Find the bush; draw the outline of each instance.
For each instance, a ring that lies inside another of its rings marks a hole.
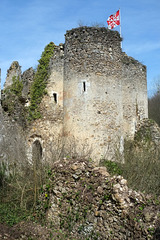
[[[12,81],[12,85],[7,87],[4,91],[5,94],[7,95],[11,93],[18,97],[21,97],[22,95],[23,84],[22,81],[19,80],[19,77],[13,76]]]
[[[3,100],[2,101],[2,105],[3,109],[9,113],[10,115],[14,114],[15,109],[18,104],[21,104],[22,93],[23,85],[22,81],[19,80],[19,77],[14,76],[12,79],[12,85],[7,87],[4,91],[5,96]]]
[[[122,167],[120,163],[106,160],[101,160],[100,162],[100,166],[104,166],[106,167],[109,174],[112,175],[122,175]]]

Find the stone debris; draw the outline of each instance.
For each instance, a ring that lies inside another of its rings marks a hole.
[[[110,176],[104,167],[94,167],[91,162],[86,160],[64,159],[65,160],[55,162],[52,170],[49,174],[49,178],[47,182],[43,187],[43,191],[40,197],[36,212],[42,216],[43,223],[45,222],[46,226],[31,222],[22,222],[12,227],[9,227],[1,224],[0,235],[0,239],[13,240],[26,240],[30,239],[43,240],[64,239],[84,240],[88,239],[105,240],[156,240],[160,239],[160,209],[159,207],[160,199],[155,199],[151,196],[140,193],[128,188],[126,180],[121,176]]]
[[[54,164],[50,178],[50,188],[45,188],[41,198],[42,203],[46,201],[45,194],[49,195],[49,204],[50,206],[47,211],[46,216],[48,223],[52,222],[52,227],[56,229],[60,229],[74,239],[118,239],[116,240],[133,239],[155,239],[157,229],[158,220],[160,212],[159,206],[155,204],[153,199],[141,193],[132,190],[128,188],[126,180],[121,176],[115,176],[111,177],[107,172],[107,169],[103,167],[94,167],[90,161],[65,159],[63,162]]]

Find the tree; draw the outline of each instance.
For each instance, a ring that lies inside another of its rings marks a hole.
[[[159,126],[160,126],[160,78],[159,78],[156,83],[156,87],[157,89],[155,94],[150,98],[149,97],[148,104],[148,108],[149,118],[150,118],[156,121]]]

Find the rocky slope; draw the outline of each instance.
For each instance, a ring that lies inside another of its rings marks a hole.
[[[109,175],[104,167],[94,167],[90,161],[64,159],[64,161],[55,163],[53,168],[49,175],[49,181],[44,188],[44,191],[41,197],[42,209],[47,206],[46,216],[48,221],[52,223],[52,228],[56,229],[60,229],[74,239],[112,239],[116,240],[125,239],[159,239],[155,236],[158,235],[158,226],[160,210],[158,200],[153,200],[150,196],[146,196],[141,193],[135,192],[127,187],[127,181],[121,176],[110,177]]]
[[[91,161],[64,159],[63,161],[54,163],[53,169],[48,172],[49,177],[47,182],[44,187],[37,206],[37,217],[46,222],[46,228],[34,223],[28,222],[24,222],[10,228],[3,225],[0,229],[0,239],[16,240],[25,239],[52,239],[72,239],[76,240],[80,239],[115,240],[131,240],[160,239],[160,199],[154,199],[141,193],[135,192],[127,187],[127,182],[123,177],[119,176],[111,177],[104,167],[94,167]]]

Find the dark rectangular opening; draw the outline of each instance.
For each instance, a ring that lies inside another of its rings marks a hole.
[[[83,82],[83,92],[86,92],[86,82]]]
[[[53,93],[54,102],[57,103],[57,93]]]

